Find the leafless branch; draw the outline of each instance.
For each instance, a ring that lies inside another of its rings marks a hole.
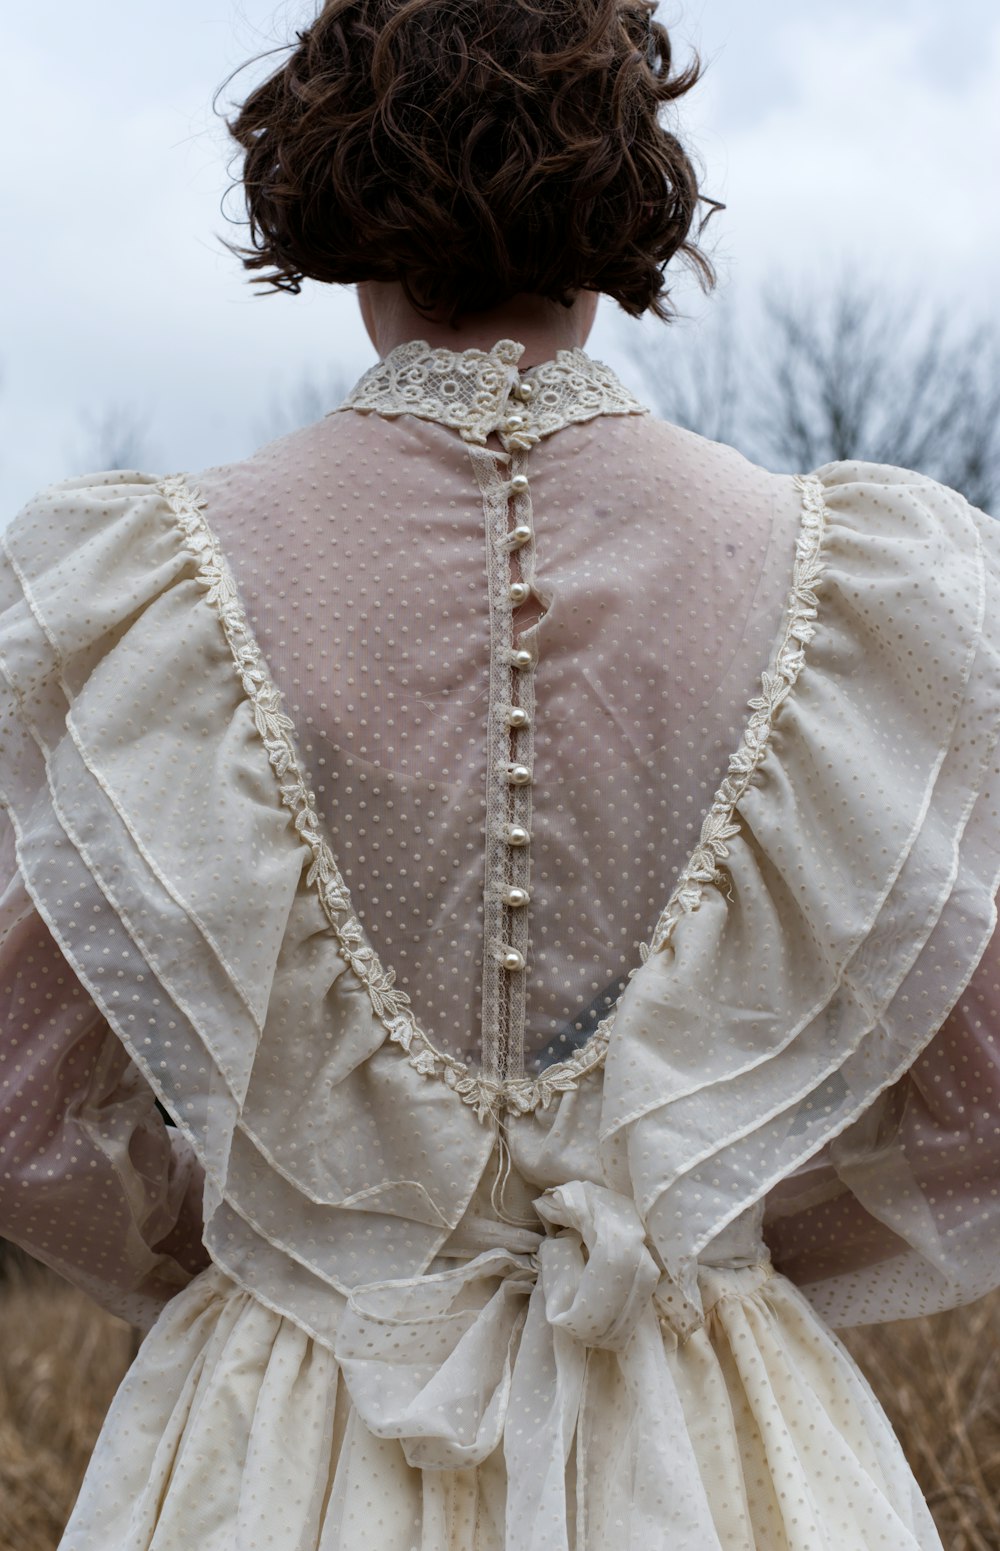
[[[991,324],[968,326],[943,307],[932,308],[916,299],[898,300],[850,275],[825,294],[772,292],[765,297],[761,344],[755,376],[753,432],[767,460],[798,469],[814,468],[832,460],[861,459],[920,470],[960,490],[977,506],[990,506],[1000,490],[1000,339]]]
[[[124,403],[110,403],[96,410],[86,410],[80,415],[87,442],[79,466],[99,470],[142,470],[150,467],[147,416],[133,405]]]
[[[749,331],[740,330],[731,307],[695,336],[653,346],[649,335],[634,333],[626,346],[647,385],[649,401],[667,418],[708,437],[731,442],[756,461],[799,472],[841,460],[864,460],[919,470],[961,491],[973,504],[989,509],[1000,494],[1000,337],[992,323],[966,324],[951,310],[892,295],[856,276],[846,275],[826,289],[794,292],[787,286],[770,288],[762,298],[761,323]]]
[[[273,397],[270,409],[258,423],[256,429],[257,439],[264,442],[276,439],[314,422],[338,407],[353,385],[354,377],[343,369],[334,368],[321,379],[307,373],[302,375],[290,391]]]

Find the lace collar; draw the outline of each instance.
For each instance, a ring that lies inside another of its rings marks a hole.
[[[490,434],[497,433],[505,450],[526,449],[570,423],[587,421],[601,415],[648,414],[648,410],[620,382],[610,368],[578,349],[559,351],[555,358],[521,373],[517,367],[525,346],[505,338],[488,351],[476,349],[454,352],[416,339],[396,347],[362,377],[339,409],[390,415],[409,414],[436,421],[458,431],[466,442],[483,445]]]

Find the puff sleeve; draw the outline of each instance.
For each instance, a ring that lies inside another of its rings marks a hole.
[[[905,1076],[879,1097],[863,1117],[770,1195],[765,1227],[772,1253],[781,1270],[799,1285],[830,1324],[842,1326],[931,1314],[974,1300],[1000,1284],[1000,932],[996,932],[956,1007]]]
[[[12,826],[4,817],[0,850],[0,1235],[28,1250],[117,1315],[145,1330],[166,1302],[208,1261],[200,1240],[202,1173],[187,1141],[163,1120],[149,1087],[69,967],[27,893],[15,858]]]
[[[997,915],[1000,853],[1000,526],[955,493],[910,471],[865,464],[835,464],[806,481],[816,518],[792,593],[802,606],[784,659],[780,653],[757,704],[770,719],[752,746],[735,758],[713,814],[712,857],[688,907],[637,973],[622,1002],[608,1059],[603,1124],[609,1161],[635,1195],[665,1266],[695,1308],[697,1259],[741,1213],[760,1207],[774,1261],[833,1326],[882,1321],[956,1307],[1000,1285],[1000,1089]]]
[[[958,777],[954,819],[946,824],[939,780],[926,799],[920,821],[934,848],[947,897],[916,959],[892,1015],[919,1032],[924,1008],[950,1009],[930,1039],[923,1038],[908,1069],[880,1093],[856,1120],[773,1189],[767,1199],[765,1231],[775,1262],[797,1282],[827,1322],[840,1327],[931,1314],[966,1304],[1000,1286],[1000,939],[996,894],[1000,864],[1000,759],[996,738],[1000,699],[1000,523],[961,503],[982,559],[986,596],[980,599],[980,633],[973,668],[967,678],[952,757]],[[931,687],[942,650],[942,635],[927,631],[922,663],[913,653],[913,675]],[[966,589],[950,598],[955,618],[976,613],[975,569],[969,564]],[[943,580],[927,578],[927,614],[941,621],[940,602],[949,601]],[[897,938],[884,945],[882,963],[901,956],[906,945]]]
[[[143,1330],[151,1326],[164,1304],[209,1261],[201,1240],[202,1169],[185,1137],[165,1120],[146,1081],[65,958],[27,887],[18,857],[22,842],[31,845],[31,835],[13,817],[6,799],[12,765],[11,730],[5,721],[0,731],[0,1236],[26,1249],[113,1312]]]

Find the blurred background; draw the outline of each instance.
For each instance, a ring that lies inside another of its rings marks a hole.
[[[1000,8],[989,0],[846,0],[821,8],[780,0],[752,8],[737,0],[669,0],[660,7],[683,59],[695,47],[708,67],[701,88],[683,103],[682,133],[701,161],[706,191],[728,205],[708,228],[722,283],[710,300],[681,278],[676,297],[684,319],[672,328],[631,322],[614,303],[604,303],[590,349],[669,414],[742,445],[755,458],[797,468],[854,453],[951,471],[956,458],[984,459],[982,417],[996,416],[995,320],[1000,227],[996,161],[1000,134]],[[195,470],[244,455],[261,442],[334,406],[373,357],[350,291],[315,286],[299,297],[255,295],[220,237],[240,239],[238,198],[226,197],[229,150],[222,116],[270,68],[267,58],[253,64],[212,100],[231,70],[287,41],[314,14],[311,0],[176,0],[168,7],[118,0],[87,6],[54,0],[44,6],[4,8],[0,60],[9,149],[0,160],[0,199],[8,241],[0,299],[0,524],[38,487],[72,473],[139,464],[147,471]],[[789,395],[808,410],[806,428],[795,426]]]
[[[838,457],[865,457],[927,470],[993,512],[1000,506],[1000,355],[996,278],[1000,256],[1000,8],[989,0],[840,0],[831,8],[778,0],[753,8],[738,0],[677,0],[659,7],[683,58],[695,47],[708,70],[679,127],[703,168],[705,192],[728,205],[706,233],[721,279],[711,299],[678,276],[676,324],[637,323],[603,301],[590,347],[659,411],[776,468],[806,470]],[[0,80],[7,132],[0,181],[7,249],[0,295],[0,527],[38,487],[70,474],[121,466],[159,473],[223,463],[333,408],[374,357],[349,291],[314,287],[302,296],[256,297],[221,239],[240,240],[238,199],[228,194],[226,113],[271,66],[261,58],[212,99],[232,69],[283,44],[314,15],[312,4],[258,0],[176,0],[168,7],[118,0],[87,6],[52,0],[46,6],[7,8],[0,26]],[[47,1551],[56,1544],[105,1409],[136,1347],[133,1333],[17,1254],[0,1252],[0,1551]],[[891,1414],[951,1551],[1000,1551],[1000,1300],[967,1310],[848,1337]]]

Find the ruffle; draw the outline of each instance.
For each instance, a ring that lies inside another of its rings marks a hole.
[[[342,1289],[393,1274],[419,1274],[460,1219],[492,1147],[492,1133],[442,1085],[418,1084],[374,1015],[366,988],[348,965],[307,877],[314,857],[283,800],[200,564],[163,486],[131,472],[65,482],[37,498],[3,533],[0,572],[0,798],[11,814],[25,886],[72,968],[192,1145],[206,1171],[206,1244],[214,1260],[256,1296],[330,1343]],[[426,1146],[447,1115],[448,1149]]]
[[[422,1275],[460,1221],[487,1166],[495,1134],[446,1084],[420,1081],[385,1031],[309,880],[316,856],[283,796],[197,552],[164,486],[132,473],[64,483],[38,499],[3,534],[0,573],[0,795],[14,823],[24,884],[75,972],[194,1147],[206,1173],[206,1243],[216,1263],[260,1301],[333,1347],[341,1294],[366,1283]],[[739,791],[722,851],[621,996],[601,1090],[600,1165],[578,1170],[635,1201],[663,1264],[699,1320],[697,1258],[721,1231],[861,1115],[915,1060],[961,994],[992,934],[1000,869],[996,743],[1000,729],[1000,533],[953,493],[907,472],[855,464],[820,469],[825,517],[813,636],[769,725],[767,747]],[[508,1124],[511,1143],[567,1135],[585,1107],[574,1092]],[[941,1265],[940,1270],[962,1296],[961,1267]]]
[[[1000,733],[1000,530],[953,492],[904,470],[837,463],[818,470],[827,511],[814,631],[797,682],[775,718],[769,751],[737,802],[721,872],[632,978],[619,1007],[605,1072],[600,1148],[608,1185],[634,1195],[655,1246],[698,1319],[697,1256],[721,1231],[854,1121],[916,1060],[962,994],[994,930],[1000,867],[998,740]],[[954,1302],[961,1298],[961,1267],[938,1268],[956,1282]]]

